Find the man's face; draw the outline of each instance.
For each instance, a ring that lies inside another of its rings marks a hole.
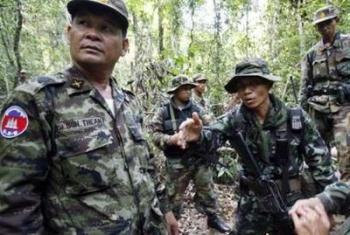
[[[260,78],[254,77],[250,77],[252,78],[246,78],[238,80],[237,91],[238,96],[242,101],[245,106],[250,109],[256,110],[257,109],[266,102],[268,101],[269,95],[270,86],[267,82]]]
[[[90,66],[97,66],[105,68],[113,68],[115,64],[121,56],[124,56],[128,48],[128,41],[122,34],[122,30],[121,30],[112,14],[98,14],[100,13],[93,14],[90,10],[82,9],[74,17],[70,26],[68,26],[68,37],[70,44],[70,50],[71,56],[74,62],[83,67]]]
[[[205,92],[207,85],[207,81],[205,80],[200,80],[202,81],[197,81],[196,83],[196,87],[194,89],[195,91],[201,94],[203,94]]]
[[[321,35],[323,38],[328,37],[332,37],[336,32],[336,27],[337,23],[335,19],[331,19],[320,23],[316,25],[318,31]]]
[[[189,100],[191,96],[191,87],[187,86],[183,86],[181,87],[175,91],[174,95],[175,99],[179,100],[179,101],[184,103],[188,101],[189,101]]]

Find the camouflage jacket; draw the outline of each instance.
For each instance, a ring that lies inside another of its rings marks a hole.
[[[300,102],[302,107],[307,111],[310,107],[324,113],[332,113],[336,112],[340,109],[341,105],[338,98],[339,93],[338,89],[344,83],[350,84],[350,36],[337,33],[335,41],[330,47],[326,47],[321,39],[315,46],[311,48],[302,61],[302,71],[300,95]]]
[[[208,99],[207,98],[198,96],[194,91],[192,94],[192,99],[194,103],[204,110],[205,114],[203,117],[203,118],[207,124],[208,123],[212,122],[215,119],[214,114],[213,114],[211,109],[212,109],[211,105]]]
[[[188,118],[192,118],[192,113],[195,112],[199,113],[201,119],[205,114],[203,109],[195,103],[190,100],[182,110],[178,109],[171,98],[169,102],[164,105],[158,110],[150,124],[150,129],[152,133],[152,139],[156,146],[163,150],[166,157],[173,158],[182,158],[186,155],[188,155],[193,152],[191,148],[184,150],[177,146],[168,145],[169,139],[173,134],[178,131],[180,124]],[[171,117],[171,107],[173,108],[175,121],[173,122]],[[177,129],[174,131],[174,123]]]
[[[341,182],[337,182],[335,183],[330,185],[325,188],[324,192],[321,192],[323,193],[317,195],[317,196],[322,202],[327,212],[333,214],[344,214],[349,215],[350,211],[350,206],[349,202],[350,198],[350,185],[347,183]]]
[[[2,108],[1,117],[9,116],[6,110],[19,106],[28,117],[28,126],[24,133],[14,138],[0,137],[0,234],[144,234],[145,230],[150,234],[160,234],[151,230],[150,220],[155,217],[158,222],[162,220],[155,194],[153,181],[147,171],[149,154],[147,144],[144,139],[141,128],[142,118],[139,108],[132,94],[118,88],[112,78],[111,83],[115,107],[114,116],[104,99],[74,67],[68,70],[51,77],[40,77],[18,87]]]
[[[207,111],[209,110],[209,103],[207,99],[203,97],[201,97],[195,94],[197,93],[193,92],[192,93],[192,100],[203,109]]]
[[[288,147],[287,151],[289,162],[289,177],[297,177],[301,172],[304,160],[310,169],[314,178],[322,188],[331,183],[335,180],[333,168],[332,168],[330,155],[326,146],[308,115],[302,111],[302,129],[299,131],[288,131],[288,109],[281,101],[272,95],[270,95],[271,104],[267,116],[262,126],[258,121],[256,115],[242,104],[232,111],[231,111],[203,130],[201,137],[201,151],[210,152],[214,150],[228,139],[232,147],[237,150],[242,168],[242,172],[246,177],[253,178],[257,176],[256,171],[248,157],[242,154],[241,143],[236,141],[236,133],[241,132],[246,143],[263,174],[274,179],[281,179],[282,171],[281,165],[277,164],[279,156],[276,153],[276,139],[288,138]]]

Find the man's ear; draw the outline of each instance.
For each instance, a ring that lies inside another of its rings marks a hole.
[[[65,31],[66,40],[67,40],[69,44],[70,42],[71,29],[72,27],[70,22],[69,24],[67,24]]]
[[[120,55],[125,56],[129,49],[129,42],[128,38],[125,38],[123,41],[123,43],[122,54]]]

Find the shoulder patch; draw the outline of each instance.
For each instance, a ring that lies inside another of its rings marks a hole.
[[[24,133],[27,129],[29,122],[28,116],[27,114],[21,107],[17,106],[11,106],[6,109],[1,119],[0,126],[0,132],[3,137],[9,139],[14,138]]]

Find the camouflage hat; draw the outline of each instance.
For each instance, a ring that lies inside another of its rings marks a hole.
[[[201,81],[207,81],[208,79],[202,74],[197,74],[193,76],[192,81],[195,83]]]
[[[83,6],[87,6],[95,8],[101,8],[105,10],[109,10],[110,11],[116,15],[119,20],[120,18],[122,28],[126,31],[129,25],[128,18],[128,12],[125,4],[123,0],[71,0],[67,5],[67,9],[71,16],[74,16],[79,9]]]
[[[180,75],[178,76],[177,76],[171,80],[171,87],[167,92],[168,94],[172,94],[173,93],[181,87],[185,86],[189,86],[191,89],[197,86],[193,83],[191,83],[188,77],[184,75]]]
[[[339,11],[335,6],[329,5],[324,7],[323,7],[317,10],[314,14],[313,25],[316,25],[322,22],[332,19],[337,18],[339,15]]]
[[[240,78],[242,78],[259,77],[272,82],[278,81],[281,79],[280,78],[271,74],[265,61],[261,59],[248,59],[236,65],[234,74],[230,80],[225,86],[226,91],[230,93],[238,92],[237,91],[237,85],[239,81]]]

